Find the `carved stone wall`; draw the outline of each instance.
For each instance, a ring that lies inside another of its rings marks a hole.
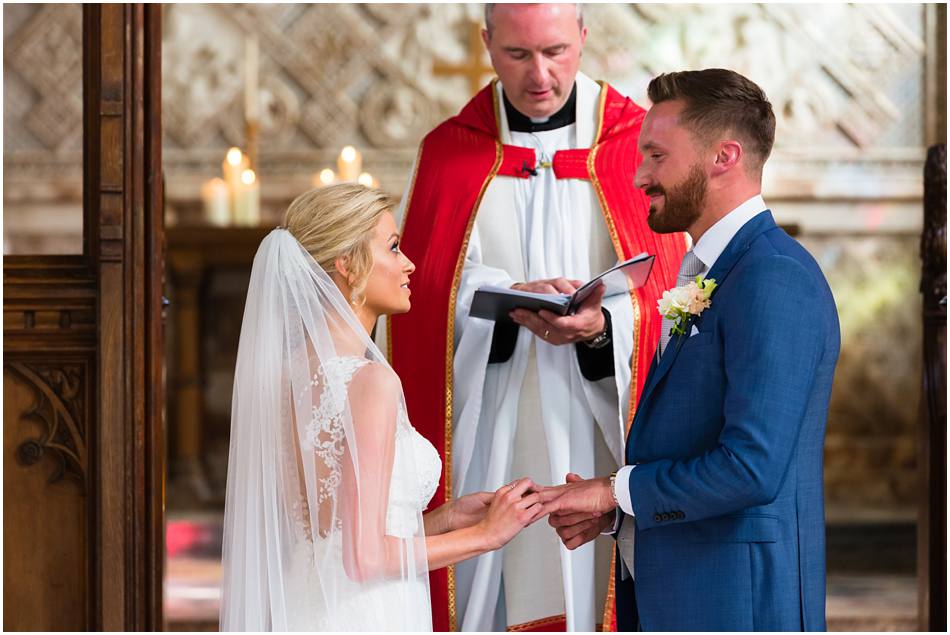
[[[401,192],[420,137],[443,118],[457,111],[470,95],[466,77],[437,75],[433,69],[440,63],[460,63],[467,60],[470,24],[480,19],[481,5],[285,5],[171,4],[164,7],[163,100],[166,163],[170,196],[198,197],[195,184],[217,172],[225,148],[243,143],[243,68],[245,39],[250,33],[259,36],[263,114],[260,144],[265,194],[280,198],[282,188],[304,186],[313,172],[332,161],[341,146],[350,142],[364,151],[367,166],[392,192]],[[761,84],[774,103],[779,120],[777,147],[767,175],[767,190],[777,197],[919,198],[923,140],[925,37],[922,5],[835,5],[821,8],[795,5],[644,5],[600,4],[586,6],[585,18],[591,32],[582,65],[587,74],[606,79],[643,104],[648,78],[665,70],[719,66],[734,68]],[[4,6],[4,182],[78,179],[80,145],[79,9],[74,5]]]
[[[920,310],[914,271],[922,192],[926,74],[935,54],[927,42],[946,42],[934,36],[923,5],[723,5],[597,4],[584,7],[590,34],[581,68],[591,76],[607,80],[642,104],[648,79],[662,71],[715,66],[734,68],[762,85],[779,116],[776,149],[765,171],[765,195],[781,222],[798,224],[804,244],[820,256],[842,312],[843,349],[828,435],[829,497],[847,504],[884,504],[905,508],[913,503],[913,434],[917,404],[919,326],[910,317]],[[471,96],[467,77],[438,74],[437,66],[470,63],[471,23],[481,19],[481,4],[395,5],[354,4],[290,5],[168,4],[164,9],[163,100],[168,219],[196,203],[201,182],[217,173],[226,147],[243,144],[243,65],[245,40],[250,33],[259,37],[263,118],[259,143],[265,212],[273,219],[292,197],[309,186],[311,175],[334,161],[341,145],[353,144],[363,152],[365,165],[391,193],[402,193],[421,136]],[[72,5],[4,5],[4,253],[61,249],[80,234],[81,163],[78,53],[79,9]],[[227,421],[226,374],[233,353],[226,344],[211,342],[205,346],[215,378],[205,386],[209,415]],[[887,461],[885,476],[866,486],[877,460]]]

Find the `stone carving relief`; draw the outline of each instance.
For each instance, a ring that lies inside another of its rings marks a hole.
[[[78,483],[81,489],[85,490],[86,461],[84,377],[85,367],[79,364],[67,364],[54,367],[12,362],[5,366],[27,383],[35,392],[35,401],[31,408],[21,415],[21,421],[31,421],[39,425],[39,435],[27,438],[18,445],[15,451],[15,461],[26,467],[33,466],[49,456],[55,466],[48,479],[48,484],[55,484],[67,476]]]
[[[339,4],[305,5],[169,4],[164,13],[163,100],[167,174],[215,173],[224,147],[243,144],[244,46],[250,33],[260,38],[261,143],[262,174],[312,174],[316,163],[329,163],[345,142],[359,146],[369,167],[379,171],[389,189],[400,191],[422,135],[443,118],[457,111],[471,94],[466,77],[433,73],[436,64],[465,64],[474,54],[487,63],[485,52],[470,50],[470,24],[481,22],[481,4],[407,5]],[[734,68],[762,84],[774,102],[780,120],[775,169],[796,173],[804,160],[828,169],[900,170],[917,175],[922,164],[922,126],[923,10],[920,5],[834,5],[821,8],[796,5],[668,5],[596,4],[584,8],[591,33],[582,66],[589,75],[605,78],[642,103],[649,77],[666,70],[720,66]],[[64,169],[53,157],[80,152],[80,57],[63,52],[62,42],[79,42],[81,10],[73,4],[4,8],[6,19],[19,18],[5,34],[5,167],[15,173],[22,169]],[[867,182],[860,181],[842,188],[860,197]]]
[[[9,149],[37,150],[54,155],[81,150],[82,104],[81,8],[75,5],[37,5],[31,15],[18,8],[10,8],[11,17],[21,25],[9,35],[4,34],[4,154]],[[7,82],[8,75],[16,78]],[[8,114],[8,102],[12,108]],[[4,7],[5,19],[8,10]]]

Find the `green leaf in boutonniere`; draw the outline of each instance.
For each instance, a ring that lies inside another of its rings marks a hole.
[[[673,322],[672,335],[685,335],[685,326],[690,318],[699,316],[703,311],[711,306],[711,297],[717,286],[715,279],[704,279],[698,275],[694,282],[665,291],[662,296],[657,302],[659,312],[661,316]]]

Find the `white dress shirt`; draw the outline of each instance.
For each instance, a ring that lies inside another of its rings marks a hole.
[[[756,195],[741,204],[718,221],[703,234],[694,246],[692,251],[705,265],[700,275],[706,276],[729,243],[744,225],[767,208],[761,195]],[[622,511],[627,515],[634,516],[629,486],[629,475],[636,466],[629,465],[619,468],[614,483],[614,495]],[[619,525],[619,514],[613,530]]]

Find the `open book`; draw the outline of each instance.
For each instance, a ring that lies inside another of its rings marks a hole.
[[[540,294],[493,286],[486,286],[476,289],[470,311],[470,316],[497,321],[510,321],[509,312],[518,308],[536,311],[544,309],[563,316],[575,313],[580,305],[589,297],[598,286],[606,285],[605,297],[626,293],[643,285],[650,274],[655,256],[643,253],[618,264],[597,276],[579,288],[572,294]]]

